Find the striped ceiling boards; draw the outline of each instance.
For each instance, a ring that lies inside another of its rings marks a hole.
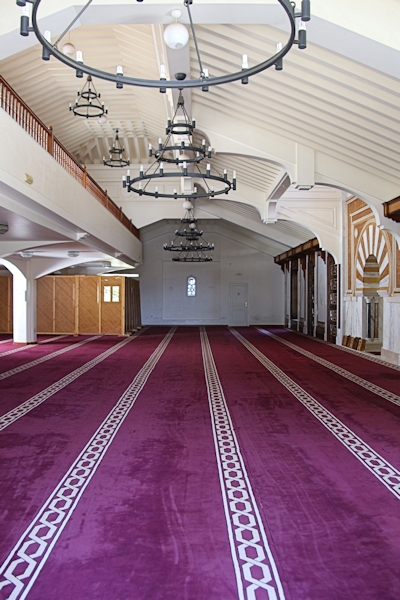
[[[341,202],[341,197],[333,197],[332,190],[350,192],[369,200],[362,192],[368,192],[378,203],[393,198],[392,189],[399,187],[400,121],[400,45],[391,21],[385,27],[383,14],[392,21],[388,0],[382,0],[382,10],[375,14],[376,27],[371,28],[370,7],[360,0],[327,2],[313,0],[308,46],[303,52],[294,46],[284,59],[284,70],[279,72],[272,68],[250,79],[247,86],[239,82],[211,87],[207,93],[198,88],[184,91],[185,103],[191,117],[195,118],[199,137],[204,135],[215,150],[211,165],[221,174],[226,167],[230,179],[233,169],[237,171],[238,190],[222,199],[218,209],[232,222],[251,221],[250,214],[238,213],[237,205],[246,206],[261,218],[255,225],[270,231],[275,218],[285,228],[297,218],[293,210],[293,201],[303,202],[313,197],[314,204],[306,209],[323,228],[334,227],[337,214],[330,216],[328,203]],[[16,52],[19,41],[7,57],[4,51],[7,29],[0,24],[0,72],[45,123],[53,126],[55,135],[81,163],[98,167],[112,145],[116,128],[133,165],[148,162],[148,143],[156,147],[159,136],[165,139],[165,120],[173,115],[177,92],[127,86],[117,91],[115,84],[100,80],[93,81],[108,109],[108,123],[101,125],[97,120],[74,117],[68,108],[85,81],[75,77],[75,72],[53,58],[48,62],[42,61],[39,43]],[[181,70],[191,78],[198,78],[199,70],[194,42],[191,35],[189,45],[179,52],[167,49],[163,41],[163,28],[173,20],[169,11],[178,7],[183,10],[182,22],[187,24],[187,15],[182,3],[173,4],[166,0],[94,0],[88,11],[66,38],[82,51],[85,64],[112,72],[121,64],[125,75],[158,80],[160,64],[165,64],[169,78]],[[287,40],[286,23],[276,0],[253,0],[246,4],[238,0],[221,0],[218,4],[205,0],[195,0],[192,13],[203,65],[212,77],[240,70],[244,52],[251,67],[275,53],[276,43]],[[314,151],[314,175],[322,190],[300,191],[293,186],[279,199],[286,183],[297,181],[297,145]],[[77,14],[85,1],[43,0],[43,8],[60,24],[54,27],[53,40],[73,14]],[[15,15],[15,28],[9,27],[9,34],[20,40],[18,32],[19,11],[12,0],[4,15]],[[305,231],[279,231],[294,246],[304,241]],[[317,215],[314,210],[317,201],[324,204]],[[309,225],[302,219],[297,226]],[[382,182],[389,188],[382,193]],[[290,200],[291,211],[285,205]]]

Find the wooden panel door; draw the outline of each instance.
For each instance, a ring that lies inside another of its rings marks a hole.
[[[78,328],[80,334],[97,334],[101,332],[101,314],[100,312],[101,278],[97,276],[80,276],[79,281],[78,320],[79,325]]]
[[[12,333],[12,276],[1,276],[0,279],[0,333]]]
[[[54,322],[54,277],[44,277],[37,280],[37,333],[55,333]]]
[[[75,316],[75,300],[76,286],[75,277],[62,276],[58,276],[54,278],[55,280],[55,284],[54,288],[55,294],[55,333],[76,333]]]
[[[105,334],[124,335],[124,300],[125,296],[124,283],[124,278],[116,276],[114,277],[101,277],[101,333]]]

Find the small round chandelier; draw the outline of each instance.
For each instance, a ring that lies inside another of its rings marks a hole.
[[[109,158],[107,159],[103,156],[103,164],[110,167],[115,168],[122,168],[130,165],[129,158],[125,158],[124,149],[120,143],[118,134],[119,130],[117,128],[115,131],[115,138],[112,146],[109,150]]]
[[[278,70],[282,70],[282,60],[295,43],[301,49],[305,49],[307,45],[306,34],[306,22],[310,21],[310,0],[301,0],[301,11],[296,11],[296,3],[292,0],[276,0],[282,8],[288,20],[289,35],[285,44],[277,43],[276,53],[265,60],[253,66],[249,66],[247,55],[243,55],[241,69],[231,73],[214,77],[209,76],[208,69],[204,67],[199,48],[190,8],[194,0],[184,0],[183,4],[187,11],[190,28],[198,61],[199,75],[196,79],[191,79],[184,82],[183,87],[188,88],[200,87],[203,91],[207,92],[210,86],[219,85],[237,81],[247,84],[250,77],[273,66]],[[17,5],[22,7],[20,34],[27,37],[32,30],[43,47],[42,56],[43,60],[49,60],[51,56],[75,70],[77,77],[82,77],[83,73],[115,83],[118,89],[123,88],[124,84],[142,87],[156,88],[165,93],[167,88],[180,88],[181,82],[174,80],[167,80],[165,66],[160,65],[160,79],[156,80],[128,77],[124,76],[123,67],[119,65],[114,73],[100,70],[83,63],[82,52],[76,52],[76,59],[64,53],[57,47],[60,42],[93,1],[88,1],[53,44],[50,31],[41,32],[38,25],[38,10],[42,0],[16,0]],[[175,40],[177,30],[185,26],[176,22],[168,33],[167,40],[171,47],[180,48],[185,40]],[[32,15],[30,15],[29,4],[32,4]]]
[[[185,210],[185,216],[180,220],[181,224],[180,229],[175,231],[175,237],[173,241],[164,244],[164,250],[176,253],[178,254],[171,259],[176,262],[209,262],[214,259],[206,253],[214,250],[214,244],[206,242],[203,237],[203,231],[197,230],[197,220],[194,216],[194,209],[193,204],[188,200],[183,201],[183,207]]]
[[[158,146],[155,150],[149,143],[149,157],[154,157],[155,161],[146,169],[140,164],[139,176],[131,178],[130,171],[127,171],[127,175],[122,177],[122,186],[129,192],[133,192],[141,196],[146,196],[156,198],[183,199],[212,198],[224,194],[228,194],[230,190],[236,190],[236,171],[233,171],[232,182],[228,178],[227,169],[222,173],[217,172],[211,167],[211,163],[206,162],[206,167],[202,162],[212,157],[212,146],[207,146],[204,138],[199,146],[193,139],[196,124],[194,120],[190,120],[184,104],[184,99],[180,90],[177,106],[173,119],[168,120],[166,128],[166,138],[164,142],[159,138]],[[173,193],[160,191],[158,185],[165,182],[169,178],[190,178],[194,183],[191,187],[190,191],[174,189]],[[180,170],[165,170],[165,165],[174,165]],[[178,110],[182,113],[183,120],[178,120]],[[201,187],[196,187],[196,180],[201,180]],[[179,144],[174,141],[175,136],[181,140]],[[184,77],[184,73],[179,75]]]
[[[75,104],[70,103],[69,110],[73,112],[75,116],[78,116],[86,118],[101,118],[103,115],[108,114],[108,109],[104,107],[104,102],[100,100],[101,96],[97,91],[90,75],[88,75],[87,79],[81,91],[78,90]]]

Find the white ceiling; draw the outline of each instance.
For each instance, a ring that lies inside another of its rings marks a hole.
[[[267,199],[287,169],[278,158],[290,144],[302,144],[316,151],[316,168],[335,163],[339,182],[341,168],[352,169],[359,179],[365,178],[391,190],[399,186],[400,116],[400,42],[394,16],[399,7],[399,0],[381,0],[378,10],[372,0],[311,1],[313,18],[309,25],[309,46],[304,52],[294,47],[285,59],[282,73],[271,69],[250,79],[249,86],[237,83],[212,88],[206,93],[197,88],[184,94],[199,129],[242,142],[246,147],[246,157],[235,149],[219,152],[218,143],[209,135],[217,153],[212,162],[220,171],[229,163],[229,168],[237,170],[241,199],[254,206],[253,217],[260,214],[260,198]],[[2,0],[7,4],[0,32],[0,72],[47,125],[52,125],[56,136],[83,164],[98,164],[112,142],[114,129],[119,128],[121,138],[133,163],[146,162],[148,142],[155,144],[164,131],[166,118],[171,114],[172,95],[150,89],[125,86],[123,90],[116,90],[114,84],[99,80],[94,82],[110,112],[107,125],[73,116],[67,108],[84,82],[70,69],[52,58],[49,63],[42,61],[40,48],[32,33],[28,40],[18,36],[19,12],[13,0]],[[96,0],[68,36],[91,66],[113,71],[118,64],[123,65],[125,75],[158,79],[160,62],[169,64],[172,76],[180,65],[185,72],[190,64],[191,77],[197,77],[198,67],[194,44],[170,57],[162,41],[162,26],[173,20],[169,15],[171,8],[184,8],[181,3],[172,3],[167,0],[146,0],[139,4],[131,0]],[[194,0],[193,15],[203,62],[213,76],[239,70],[243,52],[248,54],[250,67],[273,53],[277,42],[285,39],[285,20],[276,0],[245,2],[222,0],[216,3],[205,0]],[[42,0],[45,27],[52,27],[53,38],[79,10],[84,1]],[[239,206],[225,200],[219,203],[234,222]],[[271,158],[261,160],[256,158],[263,147]],[[273,227],[264,224],[266,237],[273,236]],[[293,244],[303,236],[291,229]],[[271,148],[277,140],[275,161]],[[265,17],[268,24],[259,24]]]

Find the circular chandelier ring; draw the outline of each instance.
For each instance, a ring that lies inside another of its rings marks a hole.
[[[87,104],[80,104],[76,107],[77,106],[72,106],[71,111],[74,112],[74,115],[86,118],[98,118],[105,114],[105,110],[101,107],[89,103]],[[80,112],[85,109],[87,109],[86,113]],[[92,114],[89,114],[89,110],[91,110]]]
[[[64,54],[57,48],[52,45],[41,33],[38,24],[38,18],[37,13],[42,0],[30,0],[33,6],[32,13],[32,22],[33,30],[38,40],[47,51],[61,62],[76,70],[100,79],[113,82],[117,84],[124,84],[133,86],[155,88],[194,88],[198,87],[219,85],[241,80],[244,77],[250,77],[259,73],[273,66],[276,62],[284,57],[290,50],[294,43],[296,35],[295,15],[292,3],[288,0],[277,0],[284,10],[289,20],[290,30],[289,38],[287,42],[280,51],[265,61],[258,64],[250,68],[226,75],[217,77],[202,78],[180,81],[171,81],[162,79],[154,80],[129,77],[100,70],[94,68],[77,61]]]
[[[196,163],[200,162],[206,158],[207,153],[200,147],[185,146],[183,149],[179,144],[175,146],[169,146],[163,147],[162,151],[156,150],[154,155],[157,160],[165,151],[187,151],[192,152],[199,153],[199,156],[183,158],[182,159],[178,156],[177,158],[170,158],[163,156],[162,162],[173,164],[183,164],[184,162],[188,163]]]
[[[145,175],[133,178],[126,182],[126,187],[129,192],[134,192],[142,196],[146,196],[160,198],[182,199],[199,198],[207,198],[229,193],[233,186],[231,182],[223,177],[211,174],[207,175],[203,173],[188,172],[184,175],[181,173],[165,173],[162,175],[159,174]],[[161,192],[149,192],[142,188],[135,187],[135,183],[166,178],[181,178],[182,176],[186,177],[199,178],[204,180],[217,181],[226,185],[222,190],[212,190],[202,193],[195,192],[191,193],[175,193],[169,194]]]

